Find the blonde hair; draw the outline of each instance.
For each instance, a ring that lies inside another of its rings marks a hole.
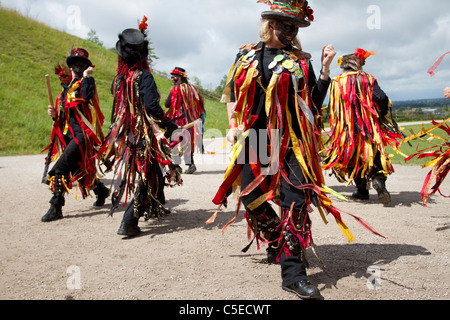
[[[266,43],[270,42],[273,38],[273,28],[270,24],[276,20],[271,19],[263,19],[261,20],[260,29],[260,38],[262,42]],[[297,48],[297,49],[302,50],[302,46],[300,41],[298,37],[295,37],[292,41],[292,45]]]

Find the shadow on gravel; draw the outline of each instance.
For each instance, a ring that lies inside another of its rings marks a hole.
[[[319,267],[321,271],[310,276],[310,281],[316,284],[323,284],[320,289],[337,287],[337,284],[340,279],[350,276],[357,278],[368,278],[372,275],[368,272],[368,268],[374,266],[380,268],[381,274],[383,273],[383,266],[391,263],[401,257],[408,256],[428,256],[432,254],[425,248],[420,246],[404,244],[348,244],[344,245],[320,245],[316,247],[317,255],[322,259],[323,263],[319,262],[309,250],[308,257],[311,267]],[[408,288],[401,284],[390,281],[392,283],[401,287]],[[382,278],[387,281],[389,280]]]

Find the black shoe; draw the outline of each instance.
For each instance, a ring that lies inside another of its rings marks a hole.
[[[95,191],[96,197],[97,195],[97,199],[93,204],[94,206],[99,207],[103,206],[105,203],[106,197],[107,199],[110,194],[110,189],[107,188],[103,183],[99,183]]]
[[[363,193],[359,191],[356,191],[352,194],[352,198],[356,200],[361,200],[365,201],[369,200],[369,193],[367,192],[368,193]]]
[[[118,231],[117,232],[118,235],[121,235],[131,237],[136,236],[141,232],[140,228],[136,225],[132,225],[122,222],[120,227]]]
[[[186,169],[185,174],[192,174],[197,171],[195,164],[191,164],[187,170]]]
[[[311,299],[309,300],[317,299],[321,299],[322,297],[318,288],[313,285],[306,280],[302,280],[298,282],[288,286],[282,286],[283,290],[290,292],[295,294],[302,299]]]
[[[63,218],[62,210],[62,206],[60,205],[54,204],[53,203],[47,212],[41,219],[42,222],[50,222],[58,220]]]
[[[372,182],[372,184],[373,188],[377,191],[378,195],[378,199],[381,203],[385,204],[389,204],[391,202],[391,198],[390,195],[385,186],[385,184],[384,180],[378,177],[375,177]]]

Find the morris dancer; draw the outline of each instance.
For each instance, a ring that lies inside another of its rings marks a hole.
[[[130,195],[134,190],[134,197],[127,206],[118,233],[129,237],[138,235],[141,231],[138,225],[139,218],[145,215],[145,220],[165,215],[169,213],[163,206],[164,202],[163,190],[166,185],[180,185],[182,181],[170,157],[171,150],[165,136],[170,136],[178,127],[165,114],[160,105],[160,96],[148,63],[148,42],[145,31],[147,28],[146,17],[138,29],[126,29],[119,36],[119,40],[116,45],[116,50],[118,54],[118,71],[113,83],[114,103],[112,113],[112,122],[109,133],[99,152],[101,159],[109,162],[110,167],[114,167],[113,194],[113,207],[110,214],[115,210],[124,192]],[[138,181],[135,187],[136,177]]]
[[[340,211],[333,206],[327,196],[319,153],[319,137],[316,131],[320,131],[319,119],[321,107],[330,83],[329,68],[335,54],[332,44],[323,48],[321,75],[317,81],[311,63],[311,56],[302,50],[297,35],[300,27],[308,27],[313,19],[313,11],[306,1],[285,1],[272,2],[265,0],[272,10],[262,12],[261,42],[242,46],[235,62],[232,66],[222,101],[228,103],[230,131],[227,136],[230,142],[236,141],[231,154],[232,160],[226,172],[224,180],[213,201],[216,205],[226,205],[228,196],[240,187],[235,218],[224,227],[223,231],[235,221],[242,203],[246,210],[245,216],[259,247],[260,240],[268,244],[268,261],[281,263],[282,288],[305,299],[316,299],[321,297],[319,289],[308,281],[303,251],[312,246],[311,223],[309,215],[313,210],[311,205],[316,206],[325,222],[325,213],[331,213],[351,242],[353,237],[341,219]],[[270,204],[270,200],[281,208],[279,216]],[[212,223],[218,213],[217,211],[206,223]],[[253,240],[244,250],[248,250]]]
[[[70,190],[76,181],[84,199],[89,194],[91,189],[97,196],[97,200],[93,205],[102,206],[109,194],[109,190],[97,178],[96,149],[101,143],[103,139],[102,127],[104,118],[99,106],[94,78],[91,77],[94,67],[89,59],[89,53],[80,47],[72,50],[66,61],[71,70],[71,74],[62,67],[56,67],[55,72],[59,76],[63,89],[56,102],[56,108],[50,105],[47,113],[55,120],[51,138],[53,142],[44,151],[48,149],[50,158],[56,162],[49,172],[49,183],[53,196],[50,201],[51,206],[47,213],[41,218],[42,222],[49,222],[63,218],[62,207],[65,203],[64,194]]]
[[[440,123],[433,120],[432,122],[433,126],[428,129],[423,128],[419,133],[410,136],[402,141],[403,144],[418,138],[423,140],[423,135],[428,135],[433,138],[442,142],[439,144],[435,144],[427,139],[426,142],[432,146],[419,151],[404,160],[406,162],[415,157],[421,158],[431,158],[431,160],[422,166],[431,168],[425,179],[421,192],[421,196],[423,201],[423,206],[427,206],[428,202],[430,196],[438,192],[445,197],[450,197],[442,194],[440,187],[448,174],[450,170],[450,127],[448,124],[450,121],[450,118]],[[438,129],[441,129],[449,136],[445,138],[440,135],[437,135],[432,132]],[[450,99],[450,87],[444,88],[444,96],[446,99]],[[432,186],[433,181],[435,181],[434,185]]]
[[[203,122],[205,121],[206,113],[203,99],[198,89],[188,82],[188,78],[185,69],[177,67],[171,72],[171,78],[174,85],[171,90],[166,100],[165,105],[169,110],[168,117],[172,119],[180,128],[199,119]],[[197,170],[194,161],[194,152],[197,140],[195,134],[201,134],[191,127],[182,137],[186,139],[178,146],[181,148],[184,155],[185,164],[189,166],[185,173],[188,174],[192,174]],[[196,147],[203,148],[202,144]]]
[[[369,200],[369,191],[367,186],[370,181],[377,192],[379,201],[384,204],[390,203],[391,199],[390,195],[386,188],[385,183],[387,176],[394,172],[390,156],[385,149],[388,144],[399,153],[398,147],[403,137],[392,118],[388,118],[391,103],[384,91],[380,87],[376,79],[371,74],[361,71],[367,58],[375,54],[358,48],[354,53],[339,58],[339,65],[345,71],[333,80],[330,91],[329,109],[330,113],[330,127],[329,138],[325,153],[324,168],[332,171],[340,182],[347,182],[348,186],[353,180],[358,190],[352,194],[353,199],[364,200]]]

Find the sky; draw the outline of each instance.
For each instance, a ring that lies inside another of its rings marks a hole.
[[[204,88],[215,89],[227,73],[241,45],[259,41],[259,27],[261,12],[269,9],[268,5],[258,3],[254,0],[53,0],[0,0],[2,6],[18,10],[24,15],[55,28],[85,39],[91,29],[96,31],[97,35],[107,48],[114,48],[120,32],[127,28],[136,28],[144,15],[149,19],[148,35],[158,58],[152,69],[168,73],[176,66],[185,68],[191,79],[198,78]],[[393,101],[443,98],[443,89],[450,85],[450,54],[446,56],[433,77],[428,74],[428,70],[440,56],[450,51],[450,1],[444,0],[310,0],[309,4],[314,11],[315,20],[310,27],[300,29],[299,36],[304,50],[312,54],[314,68],[318,75],[322,47],[332,43],[337,53],[331,69],[331,77],[339,75],[342,71],[337,65],[338,57],[354,52],[357,47],[378,53],[367,59],[364,69],[375,77],[381,87]]]

